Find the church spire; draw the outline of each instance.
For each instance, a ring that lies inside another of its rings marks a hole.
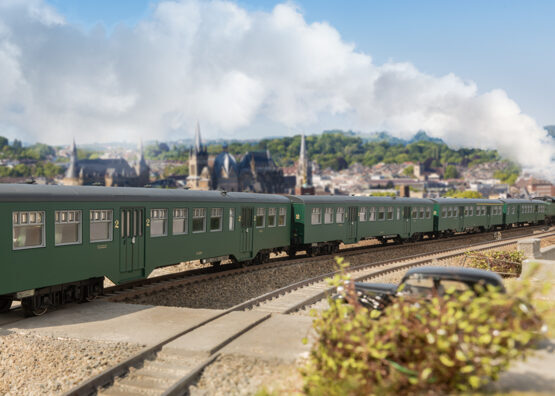
[[[305,137],[304,132],[301,136],[301,143],[300,150],[299,163],[303,163],[303,166],[306,158],[306,150]]]
[[[202,152],[203,150],[201,137],[200,126],[199,122],[197,121],[195,133],[195,149],[197,153]]]
[[[74,137],[72,143],[70,150],[71,152],[70,156],[70,160],[68,168],[66,172],[66,177],[70,179],[75,179],[78,177],[77,162],[78,158],[77,157],[77,150],[75,141]]]
[[[296,186],[296,194],[314,194],[314,189],[312,186],[312,172],[311,165],[308,158],[306,150],[306,142],[304,132],[301,136],[301,141],[298,164],[297,163]]]

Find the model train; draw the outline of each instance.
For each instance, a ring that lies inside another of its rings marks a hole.
[[[0,227],[0,250],[3,256],[0,266],[0,311],[7,311],[14,300],[20,300],[26,315],[41,315],[49,306],[91,299],[102,292],[104,276],[117,284],[147,277],[155,268],[198,259],[218,265],[224,258],[247,263],[266,262],[272,252],[286,252],[292,255],[303,250],[312,255],[336,252],[340,243],[351,244],[363,239],[376,238],[383,242],[393,239],[399,241],[438,237],[459,232],[472,232],[544,222],[550,203],[528,200],[427,199],[341,196],[288,196],[264,194],[134,188],[76,187],[32,185],[0,185],[0,218],[7,227]]]

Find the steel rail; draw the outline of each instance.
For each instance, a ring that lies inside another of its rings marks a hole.
[[[232,312],[245,310],[278,296],[336,275],[339,271],[333,271],[303,280],[267,293],[236,305],[212,316],[197,324],[179,332],[165,339],[153,346],[146,348],[113,367],[93,377],[65,393],[66,396],[75,396],[96,394],[97,389],[112,384],[116,378],[126,374],[130,368],[140,366],[149,357],[160,351],[163,346],[182,336]],[[386,265],[401,261],[413,260],[419,258],[423,259],[414,262],[396,265],[359,277],[363,279],[372,278],[411,267],[418,266],[440,259],[446,259],[464,254],[463,248],[450,248],[439,252],[425,253],[388,260],[384,260],[374,263],[357,265],[348,268],[348,273]],[[182,394],[182,390],[189,386],[191,381],[208,365],[218,357],[213,355],[231,340],[220,344],[209,358],[190,372],[173,386],[163,395],[173,395]],[[519,236],[499,241],[491,241],[478,243],[467,246],[464,250],[484,245],[488,245],[477,250],[484,250],[512,244],[523,236]],[[324,298],[334,288],[327,289],[298,303],[282,313],[290,313]],[[270,314],[233,336],[235,338],[262,322],[271,315]],[[555,235],[555,232],[546,232],[535,236],[543,238]],[[455,253],[447,253],[454,250],[459,250]],[[437,256],[429,258],[422,258],[428,256]]]

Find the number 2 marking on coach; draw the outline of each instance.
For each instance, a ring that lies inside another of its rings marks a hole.
[[[119,220],[116,219],[114,223],[114,227],[115,229],[119,229]]]

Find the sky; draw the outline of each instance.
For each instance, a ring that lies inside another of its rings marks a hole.
[[[75,137],[78,142],[150,139],[179,139],[192,137],[197,119],[206,138],[246,138],[313,133],[336,128],[367,132],[386,130],[399,137],[409,137],[421,128],[452,145],[499,149],[503,154],[555,179],[555,148],[540,126],[555,124],[555,24],[551,21],[555,12],[554,1],[316,1],[278,2],[274,1],[128,0],[0,0],[0,134],[13,138],[62,144]]]

